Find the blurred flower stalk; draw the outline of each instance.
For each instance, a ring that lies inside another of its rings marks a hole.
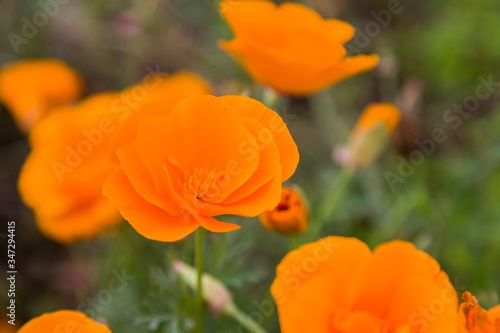
[[[201,293],[204,301],[208,304],[210,308],[216,315],[220,313],[226,314],[236,320],[244,327],[251,332],[258,333],[267,333],[264,329],[249,316],[242,312],[236,305],[233,300],[233,296],[223,283],[208,273],[203,273],[201,281],[201,285],[197,282],[199,270],[181,261],[174,261],[171,266],[178,274],[184,282],[196,292],[200,290],[199,286],[203,287]]]
[[[387,146],[392,135],[401,120],[401,113],[397,107],[390,103],[374,103],[365,108],[351,132],[346,145],[335,147],[332,153],[332,159],[341,166],[340,173],[332,186],[325,195],[323,201],[319,204],[316,219],[311,232],[307,239],[312,240],[316,239],[321,232],[321,229],[324,223],[330,223],[333,215],[344,196],[352,177],[358,172],[365,169],[374,163],[381,153]]]

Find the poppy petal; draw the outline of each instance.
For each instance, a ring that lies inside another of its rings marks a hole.
[[[431,280],[436,280],[442,278],[440,269],[438,264],[434,259],[424,252],[417,250],[413,244],[401,241],[393,241],[379,246],[374,250],[373,259],[356,274],[357,275],[352,277],[352,307],[361,311],[369,311],[381,317],[386,316],[395,296],[400,284],[409,278],[422,277]]]
[[[352,39],[355,35],[355,28],[350,24],[346,22],[340,20],[334,19],[328,19],[323,22],[326,27],[324,30],[328,38],[330,38],[331,42],[337,42],[343,44]]]
[[[393,302],[386,317],[391,326],[388,330],[395,331],[399,328],[407,326],[411,332],[441,333],[444,332],[457,332],[457,313],[458,303],[455,289],[451,286],[445,286],[434,281],[423,278],[413,277],[404,281],[397,290],[393,298]]]
[[[165,196],[161,194],[157,191],[155,182],[148,170],[141,161],[135,147],[134,142],[129,142],[118,149],[117,154],[119,158],[121,167],[134,188],[140,196],[149,202],[167,211],[171,214],[177,214],[178,210],[173,203],[167,200]]]
[[[254,191],[254,192],[236,202],[230,203],[225,203],[214,205],[208,205],[203,209],[204,214],[213,215],[230,214],[248,217],[253,217],[259,215],[265,210],[273,209],[279,202],[281,191],[281,177],[279,172],[270,181]]]
[[[29,333],[52,332],[70,332],[93,333],[111,333],[108,327],[89,318],[83,313],[71,310],[60,310],[56,312],[46,313],[31,320],[19,329],[18,333]]]
[[[239,225],[231,223],[225,222],[220,221],[211,217],[208,217],[196,216],[196,221],[202,226],[206,229],[212,232],[228,232],[237,230],[241,228]]]
[[[245,127],[252,133],[257,142],[259,149],[259,166],[253,175],[243,184],[229,195],[224,201],[224,203],[232,203],[241,199],[251,194],[271,180],[281,168],[280,161],[280,155],[276,144],[270,130],[255,120],[250,118],[245,118]]]
[[[222,98],[230,104],[243,117],[247,117],[256,120],[264,126],[269,129],[279,150],[280,157],[280,161],[282,168],[282,181],[288,180],[295,171],[299,161],[299,154],[297,146],[290,133],[286,124],[280,116],[274,111],[268,108],[263,104],[248,97],[238,96],[223,96]]]
[[[129,106],[125,105],[120,108],[113,104],[113,112],[121,112],[120,118],[122,118],[123,122],[117,129],[112,141],[110,151],[112,152],[111,157],[115,164],[119,165],[116,152],[120,147],[129,142],[134,141],[137,135],[139,121],[146,117],[155,117],[168,116],[178,102],[187,96],[182,95],[170,95],[160,98],[155,98],[145,103],[137,109]],[[118,103],[121,100],[117,99]]]
[[[353,274],[359,270],[372,256],[369,248],[362,242],[354,238],[331,236],[317,242],[306,244],[286,255],[277,268],[277,276],[271,287],[271,292],[278,306],[282,331],[289,333],[314,332],[329,332],[335,312],[344,313],[348,304],[348,296],[346,288]],[[308,316],[303,316],[302,309],[307,309]],[[300,307],[295,306],[300,303]],[[332,267],[336,268],[333,272]]]
[[[378,56],[374,54],[370,55],[359,55],[346,58],[337,64],[337,65],[321,74],[319,80],[323,80],[324,82],[328,82],[328,84],[333,85],[341,81],[358,74],[371,70],[377,66],[380,60]]]
[[[132,226],[139,233],[145,237],[154,240],[168,242],[180,240],[197,229],[199,225],[183,218],[182,215],[172,216],[160,208],[148,202],[139,196],[122,170],[116,170],[106,181],[103,188],[103,194],[111,199],[115,204],[123,216]]]
[[[276,5],[270,1],[244,1],[224,0],[220,2],[220,12],[228,23],[235,34],[245,36],[250,38],[263,39],[270,43],[276,39],[269,32],[269,25],[271,24],[273,15],[276,10]]]

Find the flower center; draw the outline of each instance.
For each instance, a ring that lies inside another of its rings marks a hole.
[[[210,171],[206,170],[202,168],[196,168],[193,172],[186,171],[184,175],[184,189],[183,187],[184,197],[189,201],[190,197],[191,198],[201,202],[208,203],[218,194],[218,187],[217,185],[219,180],[216,173],[215,169]]]
[[[290,194],[288,194],[283,197],[282,197],[280,202],[276,208],[277,211],[279,212],[288,210],[291,208],[291,204],[296,204],[290,202]]]

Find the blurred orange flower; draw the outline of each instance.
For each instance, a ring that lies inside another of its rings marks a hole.
[[[7,108],[11,113],[19,127],[26,132],[40,119],[48,113],[52,108],[70,103],[80,98],[83,91],[83,82],[80,76],[71,68],[61,61],[54,59],[42,59],[40,60],[24,60],[9,64],[0,70],[0,101],[5,104]]]
[[[187,97],[171,96],[151,100],[124,122],[117,131],[112,150],[116,153],[115,162],[119,168],[106,180],[103,193],[114,202],[126,220],[141,234],[150,239],[162,241],[176,241],[186,236],[201,226],[211,231],[225,232],[237,229],[238,225],[217,221],[214,216],[225,214],[233,214],[245,216],[255,216],[267,209],[273,208],[280,201],[281,183],[292,175],[298,163],[298,153],[297,148],[285,124],[278,114],[251,98],[239,96],[212,97],[207,94]]]
[[[282,191],[280,203],[272,210],[266,211],[259,216],[261,222],[264,227],[269,230],[274,230],[283,235],[291,235],[300,233],[304,233],[307,229],[309,224],[309,214],[307,205],[298,189],[290,187],[284,187]]]
[[[181,71],[170,74],[152,76],[148,78],[150,86],[155,81],[159,85],[153,89],[154,95],[160,97],[166,94],[180,94],[184,95],[203,94],[212,94],[212,87],[204,78],[194,73],[187,71]]]
[[[347,57],[347,51],[342,45],[353,38],[355,33],[354,27],[347,23],[336,19],[323,19],[319,14],[305,6],[297,3],[287,3],[277,6],[272,1],[256,0],[248,0],[235,2],[230,0],[222,0],[220,10],[234,33],[235,39],[231,41],[221,41],[220,46],[244,67],[255,81],[271,87],[280,93],[301,96],[314,93],[357,74],[373,69],[380,62],[377,55],[362,55]]]
[[[125,89],[121,94],[130,94],[130,99],[134,102],[143,102],[152,98],[172,94],[181,95],[204,94],[212,94],[212,87],[204,78],[192,72],[186,71],[180,71],[171,74],[161,73],[156,73],[146,77],[139,83],[131,86]]]
[[[108,327],[94,321],[81,312],[69,310],[60,310],[50,313],[46,313],[31,320],[19,329],[18,333],[44,333],[67,332],[90,333],[111,333]]]
[[[306,332],[325,333],[330,332],[355,333],[382,332],[415,333],[453,333],[457,331],[457,318],[458,298],[446,274],[440,270],[439,264],[427,254],[417,249],[411,243],[403,241],[392,241],[379,246],[372,252],[360,239],[332,236],[303,246],[287,254],[277,268],[277,276],[271,288],[272,293],[278,308],[282,333],[301,333]]]
[[[358,120],[354,128],[350,134],[348,142],[346,146],[336,147],[333,153],[333,157],[335,161],[342,165],[362,169],[373,163],[382,150],[387,144],[387,140],[394,131],[401,120],[401,112],[396,106],[390,103],[374,103],[367,106]]]
[[[500,333],[500,304],[487,311],[482,308],[475,297],[469,292],[465,292],[462,296],[464,302],[460,305],[459,318],[459,328],[458,333]]]
[[[44,235],[62,243],[67,243],[89,238],[114,225],[120,220],[120,216],[113,203],[102,195],[102,186],[105,179],[113,170],[113,165],[109,159],[109,151],[111,136],[119,122],[117,114],[112,112],[111,104],[118,98],[116,93],[104,93],[90,97],[75,106],[67,106],[56,109],[34,126],[30,134],[31,152],[22,168],[19,180],[19,191],[25,203],[34,210],[38,227]]]
[[[401,113],[398,108],[394,105],[390,103],[372,103],[366,107],[355,126],[353,131],[358,131],[360,132],[369,130],[376,126],[381,125],[387,134],[391,134],[395,129],[399,123],[401,119]]]
[[[8,321],[10,320],[8,316],[4,313],[2,311],[1,316],[2,314],[2,320],[0,323],[0,332],[3,333],[15,333],[17,329],[18,328],[14,325],[7,322]]]
[[[112,103],[113,112],[119,113],[120,119],[125,119],[138,110],[145,103],[154,98],[175,94],[185,96],[195,94],[212,94],[212,88],[208,82],[197,74],[187,71],[180,71],[175,73],[169,74],[156,73],[146,76],[141,82],[128,87],[119,93],[119,97]]]

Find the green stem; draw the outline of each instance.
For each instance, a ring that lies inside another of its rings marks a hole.
[[[204,269],[203,256],[204,239],[205,231],[203,228],[198,228],[196,233],[195,248],[195,258],[197,270],[197,285],[196,300],[198,315],[197,332],[202,333],[204,328],[205,310],[205,306],[203,298],[203,294],[202,277]]]
[[[417,189],[403,196],[400,196],[383,218],[382,218],[379,226],[372,234],[367,243],[372,246],[375,246],[383,242],[393,239],[399,229],[407,217],[417,205],[421,197],[421,194]]]
[[[249,316],[243,312],[232,302],[225,305],[223,312],[232,317],[237,321],[250,332],[257,333],[267,333],[267,331],[257,323]]]
[[[295,249],[299,247],[301,245],[300,241],[299,236],[292,236],[290,237],[289,238],[289,245],[290,251]]]
[[[324,224],[330,220],[335,212],[355,172],[353,168],[344,167],[341,171],[334,184],[325,195],[323,200],[320,204],[318,208],[316,223],[312,224],[310,234],[313,239],[316,239],[318,235],[319,235]]]
[[[326,195],[324,200],[321,204],[319,208],[319,215],[320,219],[325,220],[331,218],[331,217],[345,192],[346,189],[351,179],[355,172],[355,170],[348,167],[344,167],[340,172],[340,174],[334,184]]]

